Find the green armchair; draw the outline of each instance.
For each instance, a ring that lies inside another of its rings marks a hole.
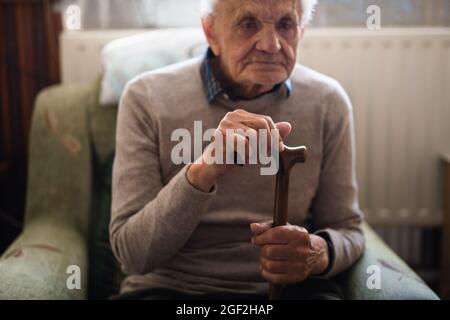
[[[108,227],[111,196],[111,171],[114,154],[115,130],[117,107],[101,107],[98,102],[100,84],[97,82],[81,86],[56,86],[44,90],[37,99],[34,112],[31,133],[25,225],[23,232],[3,254],[0,259],[0,299],[104,299],[117,292],[122,275],[110,251],[108,237]],[[361,259],[351,268],[337,277],[348,299],[438,299],[437,295],[392,251],[383,242],[366,223],[364,229],[367,240],[367,247]],[[381,277],[381,289],[368,289],[367,282],[369,278],[368,266],[378,266]],[[80,267],[81,288],[68,289],[71,274],[68,268],[73,265]]]

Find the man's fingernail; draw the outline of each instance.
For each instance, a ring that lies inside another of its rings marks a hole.
[[[254,237],[251,238],[251,243],[254,244]]]

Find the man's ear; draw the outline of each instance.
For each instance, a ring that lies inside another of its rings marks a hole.
[[[305,29],[306,28],[302,26],[300,29],[299,39],[302,40],[304,36]]]
[[[216,19],[212,16],[206,16],[208,17],[203,17],[201,20],[204,33],[210,47],[213,52],[218,57],[220,53],[220,49],[219,44],[217,40],[214,19]]]

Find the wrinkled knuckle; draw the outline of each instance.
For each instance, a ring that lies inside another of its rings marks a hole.
[[[264,270],[262,270],[261,273],[262,276],[265,280],[273,282],[273,280],[268,273]]]
[[[297,259],[295,260],[300,261],[304,261],[307,255],[306,250],[302,247],[300,246],[295,248],[295,255]]]
[[[267,122],[263,119],[258,117],[255,122],[256,122],[259,129],[265,129],[267,126]]]
[[[266,251],[266,257],[271,258],[273,257],[273,249],[269,247],[266,247],[265,253]]]
[[[310,236],[306,229],[302,227],[294,227],[293,230],[294,234],[295,232],[296,238],[303,240],[308,241],[309,241],[310,237]]]
[[[308,244],[309,242],[309,237],[302,232],[296,232],[295,235],[296,240],[297,240],[303,244]]]
[[[269,123],[273,123],[273,121],[272,117],[268,116],[265,116],[265,118]]]
[[[311,245],[311,238],[309,234],[307,233],[303,233],[303,235],[302,240],[303,240],[305,245],[308,247]]]
[[[224,127],[220,126],[219,126],[214,133],[214,138],[217,139],[222,138],[223,141],[225,136],[225,131]]]
[[[219,126],[220,127],[228,127],[232,122],[229,117],[230,116],[226,116],[220,121]]]
[[[278,271],[276,269],[276,264],[274,262],[268,261],[266,264],[266,270],[273,273]]]
[[[224,120],[232,121],[237,118],[236,114],[231,113],[233,112],[228,112],[223,119]]]
[[[260,255],[260,259],[259,260],[261,267],[265,268],[266,267],[267,259],[262,255]]]
[[[266,257],[269,258],[270,256],[270,250],[269,246],[266,245],[262,247],[261,254],[262,257]]]

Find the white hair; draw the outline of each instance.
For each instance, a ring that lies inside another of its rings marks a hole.
[[[315,8],[318,0],[297,0],[301,2],[302,9],[301,24],[303,26],[308,25],[312,19]],[[201,16],[204,17],[208,16],[213,14],[217,5],[219,0],[201,0]]]

